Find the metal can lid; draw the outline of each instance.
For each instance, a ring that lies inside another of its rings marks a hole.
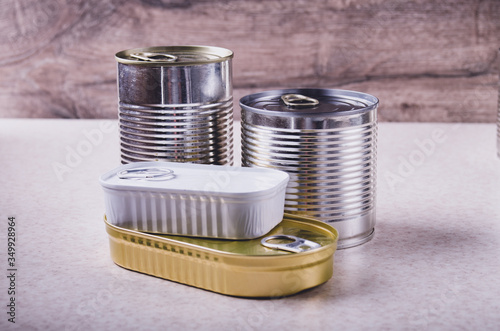
[[[318,89],[309,88],[305,89],[292,89],[274,90],[248,95],[244,97],[240,100],[240,106],[246,111],[261,113],[268,115],[287,116],[302,116],[323,114],[334,115],[343,115],[366,112],[372,110],[378,106],[378,99],[371,95],[365,93],[345,90],[333,89]]]
[[[184,195],[188,194],[202,196],[206,198],[225,198],[227,202],[231,199],[239,200],[244,199],[246,203],[253,200],[259,200],[270,195],[274,195],[279,190],[284,189],[290,177],[286,172],[274,169],[262,168],[239,167],[171,162],[149,161],[151,162],[134,162],[120,166],[102,175],[100,179],[101,184],[105,189],[127,192],[134,196],[140,196],[141,192],[151,193],[156,192],[170,194]],[[219,176],[231,178],[227,182],[221,183]]]
[[[233,57],[233,53],[231,50],[219,47],[207,46],[156,46],[154,47],[149,47],[124,50],[116,53],[115,58],[120,63],[132,65],[151,66],[179,66],[196,65],[221,62],[225,61]]]
[[[298,255],[294,258],[300,258],[299,256],[305,254],[313,254],[319,250],[336,245],[338,240],[338,233],[336,229],[324,222],[298,215],[287,214],[285,213],[282,221],[266,235],[255,239],[243,240],[222,240],[218,239],[163,235],[157,235],[165,238],[169,238],[177,241],[196,245],[205,249],[210,249],[215,254],[219,254],[224,255],[229,254],[239,258],[246,257],[277,257],[287,255]]]
[[[241,262],[245,262],[241,259],[253,259],[261,257],[278,258],[288,256],[295,258],[297,263],[305,256],[336,247],[339,235],[336,229],[327,223],[303,216],[284,213],[282,221],[265,236],[253,239],[243,240],[226,240],[218,238],[210,238],[183,236],[141,232],[120,227],[116,225],[111,225],[105,216],[105,221],[109,232],[114,230],[122,234],[129,234],[138,236],[144,239],[156,240],[166,244],[176,244],[189,248],[194,248],[206,252],[214,257],[227,258],[233,258]],[[291,260],[282,262],[291,268]],[[258,259],[259,263],[266,263],[263,259]],[[268,265],[275,267],[276,261]]]

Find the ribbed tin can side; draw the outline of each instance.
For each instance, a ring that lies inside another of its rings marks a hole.
[[[285,212],[309,216],[331,224],[339,231],[339,248],[346,248],[361,244],[371,239],[375,227],[376,183],[377,125],[376,106],[362,109],[317,114],[314,109],[290,113],[288,117],[281,111],[263,113],[242,104],[242,164],[246,166],[267,167],[274,168],[288,172],[291,177],[286,191]],[[343,93],[332,90],[336,94]]]
[[[165,46],[128,50],[117,53],[120,135],[122,163],[159,160],[163,161],[226,165],[233,165],[233,136],[232,62],[232,52],[223,48],[200,46]]]
[[[283,183],[270,193],[262,196],[255,196],[249,195],[242,197],[219,196],[201,191],[199,192],[172,193],[148,191],[135,191],[104,189],[106,212],[110,223],[121,227],[144,232],[225,239],[240,240],[260,237],[268,232],[279,223],[283,215],[283,209],[279,207],[284,201],[286,183]]]
[[[145,115],[129,105],[121,103],[119,116],[121,153],[122,163],[145,161],[154,161],[187,162],[205,164],[229,165],[233,164],[233,111],[232,98],[226,101],[206,105],[202,108],[174,107],[150,107],[147,111],[156,110],[162,115]]]

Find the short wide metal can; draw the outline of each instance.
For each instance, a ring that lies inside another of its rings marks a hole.
[[[119,116],[121,155],[122,163],[142,161],[164,161],[224,165],[233,163],[233,118],[232,73],[231,63],[233,52],[224,48],[205,46],[162,46],[124,50],[115,55],[118,65]]]
[[[286,171],[291,177],[286,191],[285,212],[309,216],[329,223],[339,231],[338,249],[359,245],[370,240],[373,236],[375,223],[377,111],[378,101],[376,97],[363,93],[343,90],[325,89],[286,89],[263,92],[245,96],[240,101],[242,112],[242,165],[252,167],[267,167]]]

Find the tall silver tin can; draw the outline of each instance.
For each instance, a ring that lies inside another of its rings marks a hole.
[[[232,62],[233,52],[225,48],[202,46],[161,46],[126,50],[119,52],[115,55],[118,65],[119,118],[120,130],[121,158],[122,163],[142,161],[162,161],[225,165],[233,164],[233,110],[232,87]]]
[[[339,231],[339,248],[346,248],[362,244],[370,240],[374,234],[376,189],[376,148],[378,99],[370,95],[352,91],[325,89],[286,89],[257,93],[243,97],[240,101],[242,112],[242,165],[253,167],[270,167],[288,172],[290,179],[286,192],[285,211],[294,214],[306,215],[331,224]]]

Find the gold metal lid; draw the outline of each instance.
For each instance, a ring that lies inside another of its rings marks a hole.
[[[310,219],[291,215],[285,215],[283,221],[264,237],[248,240],[225,240],[217,239],[155,234],[154,235],[160,237],[209,249],[215,254],[220,255],[236,255],[242,257],[266,257],[302,254],[307,252],[314,253],[315,250],[336,244],[338,238],[338,234],[334,228],[325,223]],[[298,250],[292,250],[295,245]],[[304,244],[301,250],[300,243]]]
[[[138,48],[120,51],[115,56],[116,60],[120,63],[132,65],[151,66],[179,66],[198,65],[221,62],[231,59],[234,55],[231,50],[223,48],[211,46],[157,46],[153,47]]]

